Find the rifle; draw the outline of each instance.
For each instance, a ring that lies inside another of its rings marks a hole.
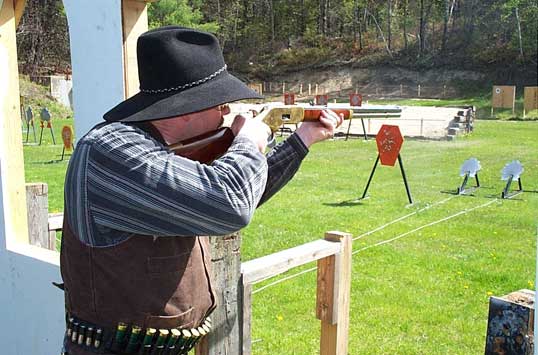
[[[169,145],[168,148],[178,155],[207,164],[208,164],[225,154],[225,153],[231,145],[235,137],[230,128],[226,127],[222,127],[214,131],[210,132],[179,142]],[[283,124],[297,124],[304,121],[318,121],[322,111],[328,109],[326,106],[310,106],[306,107],[290,105],[276,105],[265,108],[255,117],[268,125],[273,133],[277,131]],[[353,110],[343,109],[330,109],[339,115],[343,115],[344,119],[349,119],[353,115]]]

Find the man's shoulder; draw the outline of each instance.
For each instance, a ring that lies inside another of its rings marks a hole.
[[[146,134],[140,129],[131,125],[126,124],[119,122],[105,122],[95,126],[83,137],[79,143],[83,143],[96,144],[94,143],[105,144],[108,142],[115,142],[122,141],[126,142],[131,141],[142,141],[147,138]]]

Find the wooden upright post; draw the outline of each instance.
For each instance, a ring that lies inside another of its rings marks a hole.
[[[13,236],[20,242],[28,242],[25,183],[20,114],[19,78],[18,71],[16,41],[16,22],[20,17],[24,8],[25,1],[21,0],[15,1],[5,1],[0,2],[0,129],[0,182],[3,187],[3,201],[0,201],[0,213],[4,218],[6,230],[6,235]]]
[[[124,56],[124,65],[125,97],[128,98],[139,92],[139,84],[137,58],[137,41],[139,36],[143,33],[148,30],[147,9],[146,1],[134,0],[122,0],[122,7],[123,46]]]
[[[348,355],[348,349],[349,317],[350,299],[351,271],[352,249],[352,235],[348,233],[336,232],[327,232],[325,236],[326,240],[342,243],[342,248],[340,254],[329,256],[318,261],[316,317],[321,320],[320,355]]]
[[[26,185],[26,194],[27,208],[28,222],[29,240],[30,244],[55,251],[55,239],[51,240],[48,225],[48,185],[45,183],[30,183]]]
[[[214,288],[216,296],[217,307],[211,315],[213,326],[212,330],[196,348],[196,355],[242,354],[242,345],[240,316],[242,307],[241,303],[240,274],[241,276],[240,249],[241,239],[240,232],[226,236],[211,237],[211,242],[212,256],[211,254],[212,265],[211,270]]]

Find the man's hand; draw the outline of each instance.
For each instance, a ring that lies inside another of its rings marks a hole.
[[[269,126],[262,122],[253,118],[250,114],[240,114],[235,117],[233,122],[230,128],[231,128],[235,136],[245,136],[250,140],[257,146],[261,153],[264,153],[268,142],[268,137],[272,134]]]
[[[335,129],[341,125],[343,121],[343,116],[340,116],[328,109],[322,111],[319,121],[315,122],[311,121],[304,122],[297,128],[296,132],[306,146],[309,147],[313,144],[334,137]]]

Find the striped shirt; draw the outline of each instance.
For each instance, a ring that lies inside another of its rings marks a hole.
[[[133,234],[156,236],[224,235],[241,229],[249,223],[257,206],[266,201],[286,184],[298,169],[308,150],[297,135],[293,135],[272,149],[267,156],[262,155],[252,141],[238,135],[225,155],[208,165],[177,156],[139,127],[117,122],[97,125],[77,143],[77,148],[70,160],[65,182],[65,212],[71,228],[82,241],[91,246],[110,246],[121,242]]]

